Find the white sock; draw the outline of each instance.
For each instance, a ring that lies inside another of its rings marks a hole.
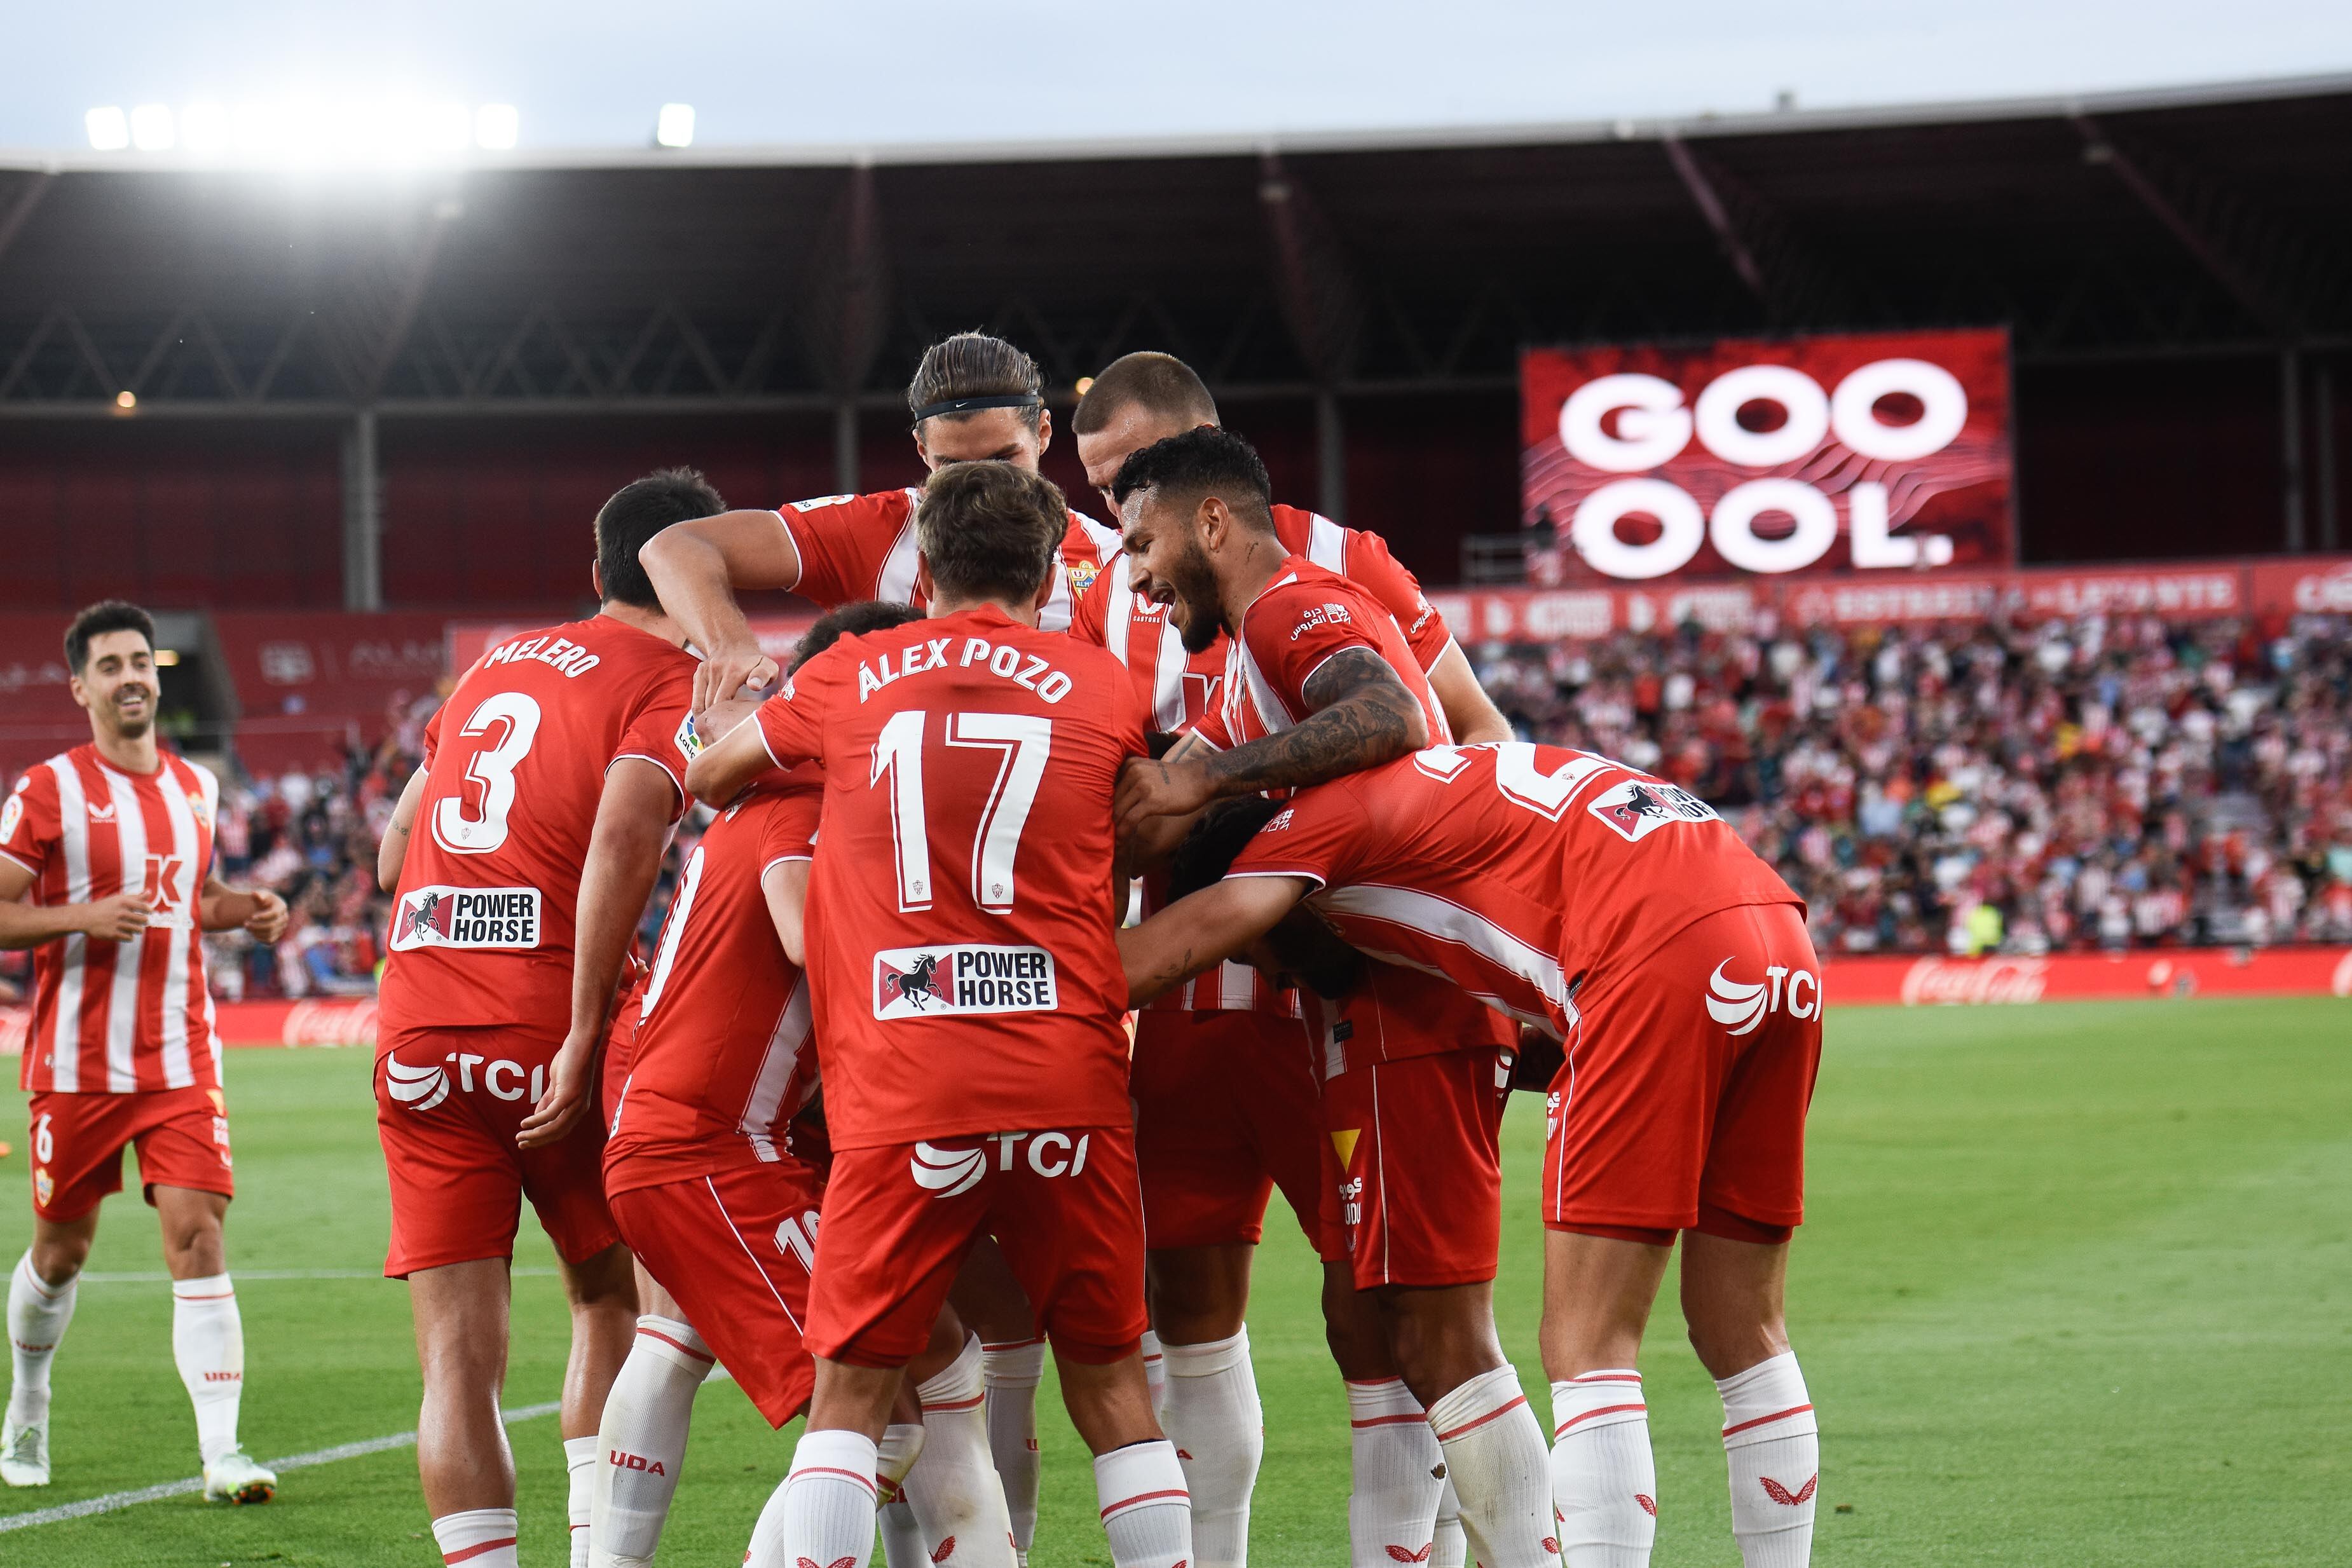
[[[1460,1516],[1469,1544],[1485,1568],[1550,1568],[1557,1558],[1549,1472],[1541,1429],[1523,1394],[1516,1369],[1507,1364],[1474,1377],[1434,1402],[1428,1417],[1460,1500]]]
[[[970,1337],[954,1363],[918,1386],[925,1433],[921,1458],[907,1479],[906,1496],[940,1568],[1009,1568],[1014,1549],[1003,1488],[991,1458],[981,1343]]]
[[[1646,1568],[1654,1539],[1657,1513],[1657,1489],[1641,1378],[1635,1368],[1594,1370],[1551,1385],[1553,1427],[1552,1475],[1561,1547],[1568,1568]]]
[[[1161,1439],[1126,1446],[1094,1458],[1098,1500],[1115,1568],[1183,1568],[1193,1557],[1189,1501],[1182,1467],[1171,1442]]]
[[[598,1455],[599,1435],[562,1439],[567,1472],[567,1506],[571,1568],[591,1568],[591,1527]]]
[[[467,1568],[517,1568],[517,1511],[512,1508],[467,1511],[433,1519],[431,1528],[446,1564],[466,1564]]]
[[[927,1434],[919,1422],[887,1425],[877,1451],[878,1523],[887,1568],[929,1568],[930,1549],[910,1504],[903,1496],[903,1483],[919,1458]]]
[[[1157,1419],[1164,1408],[1167,1374],[1162,1343],[1155,1332],[1147,1329],[1140,1337],[1140,1353],[1147,1383],[1149,1400]]]
[[[1045,1345],[1042,1340],[1023,1343],[983,1347],[987,1429],[992,1464],[1000,1478],[1015,1548],[1024,1562],[1034,1540],[1038,1508],[1039,1464],[1035,1411],[1036,1391],[1043,1376]]]
[[[805,1430],[796,1447],[789,1474],[771,1497],[755,1527],[746,1563],[751,1568],[793,1568],[803,1558],[821,1568],[866,1568],[876,1537],[877,1445],[861,1433],[842,1429]]]
[[[6,1415],[8,1421],[21,1427],[47,1421],[50,1403],[50,1367],[74,1312],[79,1275],[58,1287],[48,1286],[34,1272],[29,1250],[19,1259],[11,1279],[7,1301],[7,1325],[12,1349],[13,1377]]]
[[[1393,1568],[1400,1558],[1413,1559],[1432,1548],[1435,1511],[1443,1487],[1444,1457],[1423,1408],[1401,1378],[1345,1383],[1349,1407],[1352,1490],[1348,1504],[1351,1568]]]
[[[1816,1418],[1794,1353],[1784,1353],[1717,1384],[1725,1409],[1724,1438],[1729,1476],[1733,1530],[1747,1568],[1803,1568],[1809,1563],[1818,1491],[1819,1449]]]
[[[202,1462],[206,1465],[237,1447],[236,1432],[245,1362],[241,1323],[230,1275],[173,1281],[173,1346],[175,1364],[194,1411]]]
[[[1431,1568],[1465,1568],[1467,1558],[1466,1536],[1461,1520],[1458,1496],[1450,1477],[1443,1484],[1434,1522],[1433,1547],[1430,1560]]]
[[[1167,1393],[1160,1403],[1162,1428],[1178,1451],[1191,1495],[1195,1568],[1237,1568],[1247,1561],[1251,1498],[1264,1452],[1264,1421],[1245,1329],[1226,1340],[1193,1344],[1163,1345]]]
[[[704,1342],[682,1321],[648,1314],[640,1317],[629,1353],[607,1396],[594,1448],[589,1539],[592,1568],[642,1568],[653,1560],[679,1479],[696,1393],[715,1361]]]

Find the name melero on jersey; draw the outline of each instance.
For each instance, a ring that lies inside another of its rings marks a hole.
[[[529,661],[549,664],[568,677],[578,678],[599,665],[602,657],[563,637],[539,636],[503,643],[482,660],[483,667]]]
[[[928,640],[874,660],[861,661],[858,667],[858,699],[860,703],[896,681],[939,670],[980,668],[1028,690],[1048,705],[1059,703],[1073,688],[1074,681],[1045,658],[1010,645],[993,643],[981,637],[946,637]]]

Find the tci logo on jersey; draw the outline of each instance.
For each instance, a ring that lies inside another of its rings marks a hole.
[[[925,1141],[916,1143],[909,1170],[917,1185],[940,1197],[951,1197],[971,1190],[992,1167],[1001,1172],[1013,1172],[1017,1160],[1024,1160],[1031,1173],[1049,1179],[1083,1174],[1092,1134],[1083,1133],[1074,1139],[1065,1132],[988,1134],[982,1146],[963,1149],[941,1148]],[[990,1157],[989,1143],[997,1146],[994,1158]]]
[[[526,1098],[535,1104],[545,1090],[545,1068],[543,1064],[526,1069],[515,1061],[452,1051],[438,1063],[404,1064],[393,1053],[383,1059],[387,1092],[394,1102],[418,1113],[432,1110],[447,1099],[454,1084],[461,1092],[473,1093],[478,1084],[493,1097],[509,1103]]]
[[[1053,956],[1039,947],[944,944],[928,947],[885,950],[876,954],[874,1016],[877,1019],[1050,1011],[1057,1006]]]
[[[1720,820],[1715,810],[1702,800],[1675,786],[1646,779],[1624,781],[1599,794],[1588,807],[1590,814],[1632,842],[1637,842],[1660,827],[1675,822],[1696,823]]]
[[[541,893],[534,887],[471,888],[435,885],[409,890],[403,897],[394,921],[392,947],[395,952],[434,947],[480,949],[536,949],[541,939]]]
[[[1802,1020],[1815,1017],[1822,1006],[1819,978],[1808,970],[1775,965],[1765,967],[1766,981],[1747,984],[1731,978],[1726,972],[1733,958],[1726,958],[1711,975],[1706,1004],[1710,1016],[1734,1037],[1745,1036],[1757,1029],[1768,1014],[1783,1010],[1792,1019]],[[1811,999],[1801,1000],[1800,989],[1811,991]]]

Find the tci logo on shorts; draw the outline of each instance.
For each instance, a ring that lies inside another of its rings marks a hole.
[[[429,947],[478,949],[535,949],[541,944],[541,894],[536,887],[474,888],[436,885],[410,889],[403,897],[394,920],[392,948],[399,952]]]
[[[525,1099],[535,1104],[546,1087],[544,1064],[526,1068],[511,1061],[452,1051],[439,1063],[406,1064],[392,1054],[383,1059],[387,1091],[393,1100],[415,1112],[430,1111],[446,1100],[454,1083],[462,1092],[475,1092],[478,1064],[480,1086],[493,1097],[509,1103]],[[457,1069],[454,1080],[449,1067]]]
[[[1820,981],[1811,971],[1775,965],[1765,967],[1766,981],[1750,984],[1730,979],[1725,972],[1733,959],[1726,958],[1711,975],[1706,1004],[1710,1016],[1734,1037],[1743,1036],[1755,1030],[1768,1014],[1783,1010],[1785,977],[1785,1010],[1790,1018],[1801,1020],[1816,1017],[1822,1007]],[[1801,987],[1811,991],[1810,1000],[1800,1000]]]
[[[975,945],[941,945],[877,952],[875,963],[874,1018],[883,1020],[924,1017],[1051,1011],[1057,1006],[1054,957],[1042,948]]]
[[[1030,1171],[1045,1179],[1082,1174],[1092,1134],[1083,1133],[1074,1139],[1066,1133],[1053,1131],[1039,1133],[1008,1133],[987,1135],[982,1146],[961,1149],[941,1148],[925,1141],[915,1144],[909,1171],[918,1185],[941,1197],[956,1197],[976,1186],[992,1165],[1000,1172],[1012,1172],[1017,1158],[1024,1158]],[[985,1143],[996,1145],[996,1158],[992,1162]],[[1024,1156],[1018,1152],[1023,1140],[1028,1140]]]

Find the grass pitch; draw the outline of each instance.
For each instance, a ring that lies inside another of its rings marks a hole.
[[[2214,1001],[1835,1012],[1811,1132],[1812,1204],[1792,1262],[1791,1325],[1824,1428],[1820,1563],[2113,1565],[2343,1563],[2352,1533],[2352,1009],[2342,1001]],[[387,1220],[363,1051],[234,1052],[228,1065],[240,1186],[229,1232],[248,1345],[247,1447],[268,1458],[409,1430],[418,1396],[404,1287],[377,1279]],[[169,1358],[169,1301],[152,1222],[133,1191],[110,1201],[56,1376],[54,1487],[0,1495],[0,1517],[194,1475],[194,1426]],[[269,1507],[230,1511],[184,1496],[0,1534],[0,1564],[426,1564],[436,1562],[408,1451],[396,1449],[290,1473]],[[1271,1218],[1250,1325],[1268,1424],[1253,1552],[1268,1568],[1346,1562],[1347,1414],[1316,1318],[1315,1267],[1293,1228]],[[1643,1358],[1660,1476],[1659,1563],[1734,1566],[1714,1394],[1682,1341],[1670,1279]],[[797,1428],[772,1435],[730,1385],[706,1387],[663,1561],[734,1564]],[[1534,1214],[1540,1107],[1522,1095],[1507,1130],[1507,1250],[1497,1296],[1505,1340],[1540,1409],[1544,1382],[1534,1354],[1539,1242]],[[1038,1568],[1108,1563],[1083,1453],[1047,1386]],[[552,1401],[564,1354],[564,1317],[545,1241],[526,1220],[509,1404]],[[514,1427],[526,1564],[564,1562],[563,1469],[552,1417]],[[21,1250],[29,1227],[21,1095],[5,1095],[0,1262]],[[349,1278],[264,1278],[268,1270],[350,1270]]]

